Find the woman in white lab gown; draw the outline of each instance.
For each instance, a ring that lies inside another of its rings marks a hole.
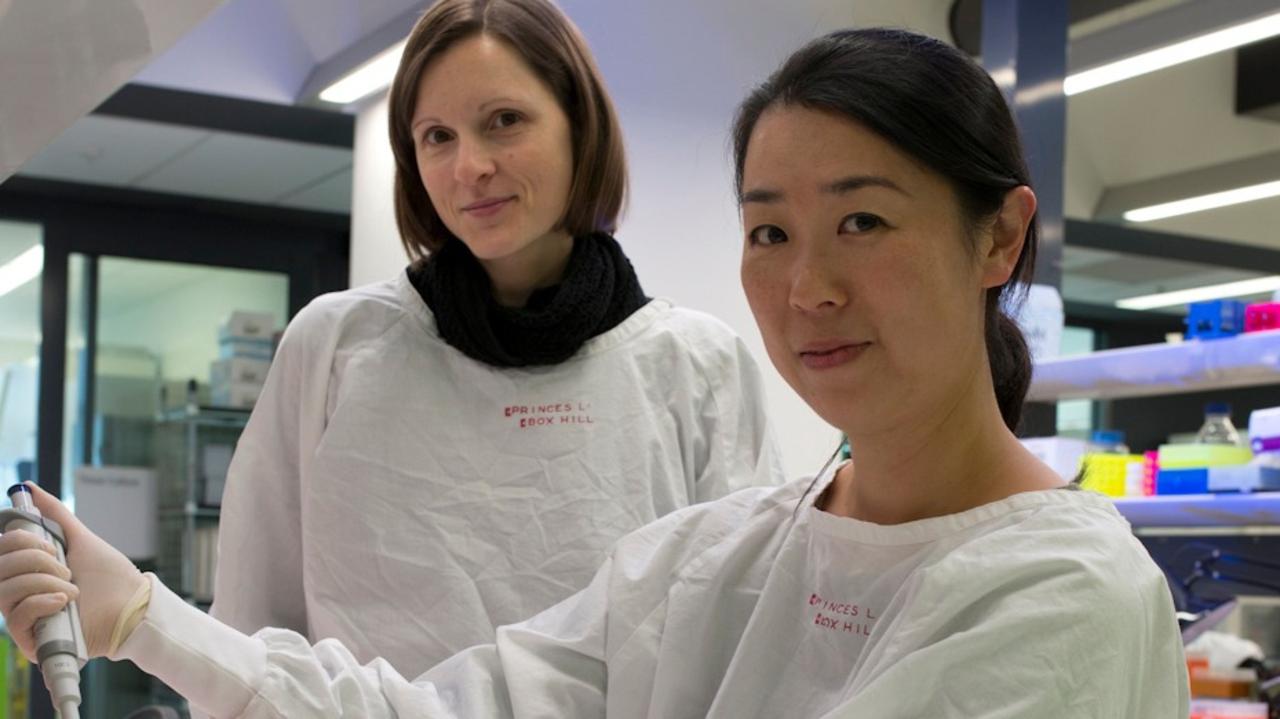
[[[740,339],[719,320],[647,295],[614,237],[627,182],[621,129],[585,42],[568,18],[546,0],[443,0],[431,6],[411,34],[388,99],[398,227],[413,264],[388,281],[317,298],[292,321],[232,464],[221,516],[219,557],[212,615],[239,630],[288,627],[314,640],[337,638],[363,661],[381,656],[409,677],[584,588],[618,538],[674,510],[749,486],[781,483],[757,365]]]
[[[363,665],[336,641],[313,644],[284,629],[243,636],[188,607],[90,534],[47,495],[38,498],[48,513],[70,524],[76,590],[27,537],[0,537],[0,604],[22,648],[31,654],[31,619],[61,606],[60,593],[79,593],[92,653],[133,660],[216,716],[505,717],[940,717],[1169,719],[1188,713],[1187,678],[1171,599],[1163,577],[1106,498],[1065,485],[1013,437],[1029,379],[1028,350],[1000,302],[1030,278],[1036,238],[1035,203],[1012,119],[998,88],[975,63],[943,43],[901,31],[871,29],[832,33],[802,48],[744,102],[735,125],[735,158],[744,225],[743,284],[774,364],[809,404],[849,436],[854,460],[778,489],[751,489],[675,513],[621,539],[588,588],[528,621],[499,629],[493,643],[468,649],[410,681],[379,660]]]

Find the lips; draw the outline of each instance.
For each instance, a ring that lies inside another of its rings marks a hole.
[[[477,201],[464,206],[462,210],[468,212],[481,212],[498,208],[504,205],[508,202],[514,199],[514,195],[510,197],[504,197],[488,198]]]
[[[830,369],[847,364],[855,360],[870,346],[870,342],[858,342],[847,340],[832,340],[811,343],[802,348],[799,353],[801,361],[807,368],[818,370]]]

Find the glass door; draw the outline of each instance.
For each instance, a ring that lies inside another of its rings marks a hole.
[[[41,335],[40,295],[44,253],[42,225],[32,223],[0,221],[0,485],[7,487],[13,483],[34,479],[35,460],[37,455],[39,359]],[[27,717],[30,670],[25,660],[10,639],[6,631],[0,634],[0,717]]]
[[[221,491],[232,452],[269,368],[275,340],[289,316],[289,276],[282,273],[72,252],[68,269],[68,318],[62,494],[85,524],[193,603],[206,608],[211,601]],[[141,706],[160,703],[182,706],[182,702],[129,665],[94,662],[86,672],[85,719],[122,717]]]

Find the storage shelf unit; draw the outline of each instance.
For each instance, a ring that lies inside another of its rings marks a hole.
[[[1159,344],[1100,351],[1085,355],[1049,360],[1036,364],[1027,400],[1047,402],[1075,399],[1116,399],[1204,391],[1280,383],[1280,329],[1215,340],[1189,340],[1181,343]]]
[[[1236,493],[1156,496],[1136,498],[1115,498],[1116,508],[1136,527],[1280,527],[1280,492],[1259,492],[1255,493]]]
[[[1076,399],[1122,399],[1265,385],[1280,384],[1280,329],[1212,340],[1199,340],[1121,348],[1037,363],[1027,400],[1047,402]],[[1139,534],[1280,534],[1280,492],[1260,492],[1162,496],[1115,499],[1116,506]]]
[[[189,405],[160,412],[157,418],[157,451],[161,480],[160,496],[161,548],[157,569],[158,574],[187,600],[197,604],[207,603],[212,587],[210,537],[205,535],[216,529],[220,515],[220,509],[200,504],[203,485],[202,450],[209,444],[234,445],[250,416],[249,410]]]

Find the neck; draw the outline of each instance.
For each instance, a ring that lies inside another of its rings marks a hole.
[[[553,286],[561,282],[566,271],[575,241],[567,232],[557,232],[531,243],[515,254],[492,260],[480,260],[490,280],[495,300],[504,307],[519,308],[526,305],[531,295],[537,290]]]
[[[1063,481],[1026,451],[1006,426],[996,403],[986,362],[945,411],[933,413],[887,431],[861,435],[849,433],[853,461],[841,468],[827,495],[826,508],[830,513],[887,525],[961,512],[1021,492],[1060,486]]]

